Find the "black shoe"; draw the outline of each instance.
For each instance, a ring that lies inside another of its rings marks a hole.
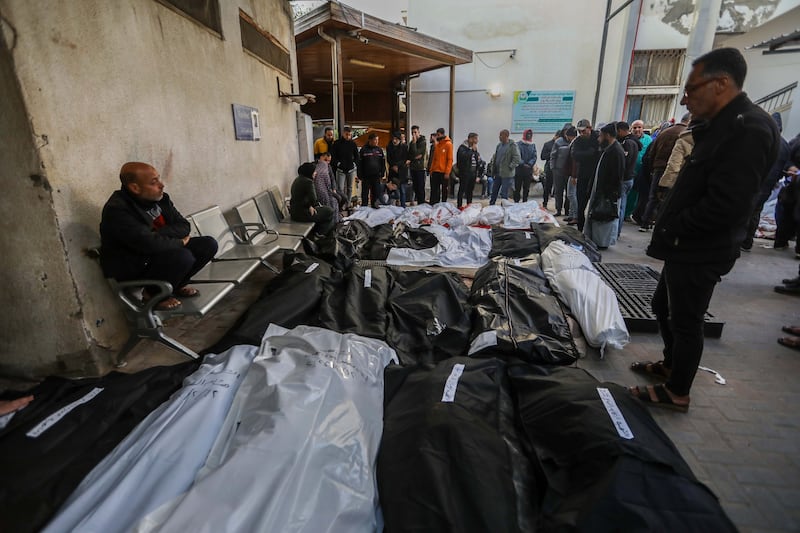
[[[632,215],[628,218],[635,224],[640,226],[642,225],[640,220],[636,217]]]
[[[793,285],[791,286],[775,286],[774,291],[780,294],[793,295],[800,296],[800,285]]]
[[[786,286],[792,287],[796,286],[800,286],[800,276],[797,277],[788,279],[784,279],[780,282]]]
[[[749,247],[747,247],[741,246],[740,249],[743,252],[751,252],[751,248]]]
[[[553,215],[556,217],[562,216],[561,211],[555,211],[557,212]]]

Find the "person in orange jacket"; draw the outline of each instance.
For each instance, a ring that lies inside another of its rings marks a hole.
[[[435,204],[441,201],[447,201],[449,177],[453,164],[453,145],[451,140],[445,133],[444,128],[438,128],[436,133],[437,135],[437,143],[431,156],[430,177],[431,194],[430,203]]]

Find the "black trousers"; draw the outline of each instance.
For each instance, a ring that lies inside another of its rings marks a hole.
[[[380,181],[380,177],[364,177],[358,176],[361,180],[361,194],[362,206],[377,207],[373,204],[376,204],[379,194],[378,186]],[[369,200],[371,195],[371,201]]]
[[[733,267],[734,262],[707,264],[689,264],[666,261],[663,267],[660,278],[652,299],[652,309],[657,318],[660,333],[664,343],[664,365],[671,370],[671,375],[665,384],[672,393],[681,396],[688,395],[701,359],[704,343],[704,316],[707,310],[716,285]]]
[[[760,193],[758,198],[747,228],[747,232],[741,246],[744,249],[750,250],[752,248],[754,241],[754,235],[759,225],[762,210],[764,205],[769,198],[769,193]]]
[[[431,172],[430,178],[431,192],[430,203],[435,204],[441,201],[447,201],[448,195],[448,181],[445,177],[445,174],[441,172]]]
[[[172,285],[173,291],[177,291],[188,283],[191,277],[204,267],[216,254],[218,247],[216,240],[211,236],[191,237],[184,247],[166,251],[149,257],[145,268],[141,271],[123,279],[117,276],[117,281],[127,281],[137,279],[150,279],[166,281]]]
[[[425,202],[425,187],[426,173],[424,169],[422,170],[411,170],[410,172],[413,185],[414,195],[414,200],[419,204]],[[411,198],[406,198],[407,202]]]
[[[473,194],[476,183],[476,177],[465,177],[460,180],[457,198],[457,205],[460,209],[464,202],[465,197],[466,199],[466,204],[471,204],[473,201]]]
[[[546,206],[552,193],[553,187],[553,177],[552,172],[547,164],[542,175],[543,177],[542,181],[543,187],[543,204],[546,208]]]
[[[578,229],[582,233],[585,222],[585,213],[591,193],[592,178],[579,176],[577,179],[576,191],[577,195],[578,205],[577,213],[578,219],[577,223]]]
[[[533,167],[525,165],[520,165],[516,167],[515,176],[515,185],[513,197],[515,202],[519,202],[521,198],[523,203],[528,201],[529,192],[533,177]]]
[[[796,204],[792,203],[782,202],[779,198],[776,221],[777,227],[774,243],[774,247],[779,248],[788,246],[790,240],[796,240],[795,250],[800,254],[800,242],[796,239],[798,232],[798,217],[796,217]]]

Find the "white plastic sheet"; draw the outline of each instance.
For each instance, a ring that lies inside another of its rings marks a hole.
[[[561,241],[553,241],[542,253],[542,265],[549,282],[558,295],[569,307],[582,329],[588,344],[599,349],[602,357],[607,344],[620,350],[629,342],[630,338],[618,305],[617,298],[613,291],[602,279],[586,256],[582,253]]]
[[[347,220],[361,220],[368,224],[371,228],[383,224],[392,222],[403,213],[404,208],[396,206],[382,206],[377,209],[363,206],[356,209],[354,213],[344,219]]]
[[[195,532],[310,532],[374,531],[379,529],[377,486],[374,468],[383,427],[383,371],[388,362],[397,360],[394,351],[381,341],[350,334],[343,335],[320,328],[301,326],[289,331],[271,324],[265,334],[260,353],[251,367],[247,379],[261,385],[240,389],[245,394],[236,423],[228,426],[236,431],[220,448],[225,450],[216,460],[218,467],[212,468],[168,511],[147,518],[144,523],[158,531]]]
[[[452,218],[460,214],[460,212],[454,205],[447,202],[441,202],[434,205],[431,217],[432,221],[432,224],[443,225],[448,224]]]
[[[532,200],[524,203],[503,203],[504,212],[503,227],[510,229],[529,229],[532,223],[551,223],[557,225],[559,224],[553,215],[541,208],[539,204]]]
[[[503,206],[494,205],[484,207],[480,215],[479,220],[479,224],[491,226],[498,224],[504,220],[505,212]]]
[[[431,218],[433,207],[428,204],[420,204],[415,206],[406,208],[401,215],[395,219],[395,224],[402,223],[406,224],[408,227],[417,228],[421,225],[431,223]]]
[[[453,228],[446,228],[442,226],[434,225],[422,228],[435,235],[439,241],[437,245],[432,248],[417,250],[406,248],[390,248],[387,258],[387,263],[391,265],[426,266],[438,266],[468,268],[478,268],[487,262],[489,253],[491,249],[491,230],[483,228],[460,226]]]
[[[235,394],[258,349],[252,346],[236,346],[220,355],[208,355],[199,369],[184,380],[184,386],[144,420],[102,461],[85,478],[44,531],[55,533],[67,531],[112,533],[130,531],[141,517],[188,489],[206,460],[227,415]]]
[[[482,205],[478,203],[473,203],[466,206],[460,213],[449,220],[450,227],[466,226],[478,224],[482,209]]]

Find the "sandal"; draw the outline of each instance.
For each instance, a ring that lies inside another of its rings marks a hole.
[[[199,290],[195,288],[187,286],[184,286],[174,291],[174,295],[186,298],[193,297],[197,296],[199,294]]]
[[[177,298],[169,297],[157,303],[154,307],[155,310],[165,311],[174,310],[180,307],[183,304]]]
[[[778,339],[777,342],[782,345],[796,350],[800,350],[800,339],[793,337],[784,337]]]
[[[790,334],[796,336],[800,336],[800,326],[782,326],[782,331]]]
[[[630,367],[632,371],[643,374],[649,375],[661,379],[668,379],[671,374],[671,369],[667,368],[662,361],[653,362],[645,361],[639,361],[632,363]]]
[[[689,402],[685,403],[676,403],[672,398],[663,384],[656,385],[648,385],[643,388],[636,386],[629,388],[631,394],[647,405],[676,411],[684,413],[688,412],[689,408]]]

